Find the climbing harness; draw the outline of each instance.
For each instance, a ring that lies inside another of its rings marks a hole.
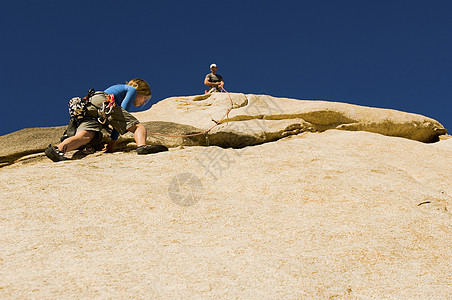
[[[105,94],[106,98],[106,101],[102,103],[102,107],[98,107],[92,103],[91,103],[90,99],[97,93],[91,88],[88,92],[87,96],[83,97],[84,98],[76,97],[72,98],[69,102],[68,107],[69,105],[69,113],[71,117],[77,120],[81,120],[85,117],[88,107],[92,105],[92,106],[96,107],[98,112],[98,116],[97,120],[103,125],[106,123],[108,118],[111,114],[116,105],[115,100],[113,94]],[[102,92],[96,92],[101,94]]]
[[[79,97],[75,97],[70,100],[68,104],[70,117],[69,123],[60,140],[61,142],[67,138],[75,135],[78,127],[80,123],[87,119],[92,119],[96,120],[103,125],[108,132],[108,129],[105,125],[109,116],[111,115],[116,104],[113,94],[105,94],[107,100],[103,102],[101,107],[96,106],[91,102],[91,98],[96,94],[101,94],[104,92],[97,92],[96,93],[94,89],[90,89],[85,97],[81,98]],[[91,141],[88,145],[95,143],[99,143],[102,139],[102,132],[96,132],[96,136]],[[97,108],[97,116],[93,116],[87,115],[89,105]]]
[[[103,125],[105,124],[108,118],[111,114],[113,110],[116,105],[114,97],[114,94],[106,94],[107,100],[103,103],[101,108],[98,108],[98,115],[99,115],[98,119],[99,123],[101,123]]]

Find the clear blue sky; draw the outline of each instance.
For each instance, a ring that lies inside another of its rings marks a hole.
[[[152,0],[134,1],[44,1],[4,1],[0,7],[1,56],[0,78],[2,111],[0,121],[0,136],[23,128],[66,125],[68,120],[67,101],[74,96],[83,96],[89,88],[102,90],[113,84],[121,83],[139,76],[150,83],[153,94],[152,103],[172,96],[201,94],[204,90],[203,80],[213,62],[217,64],[228,91],[304,99],[318,99],[344,102],[375,107],[389,108],[426,115],[439,121],[452,132],[452,107],[451,94],[452,72],[452,1],[346,0],[242,1],[156,1]]]

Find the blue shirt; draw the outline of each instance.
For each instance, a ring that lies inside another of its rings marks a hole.
[[[137,95],[137,90],[133,87],[128,85],[122,84],[118,84],[110,87],[105,90],[104,92],[108,94],[114,94],[114,98],[116,103],[126,110],[129,111],[132,107]]]
[[[104,92],[108,94],[114,94],[114,99],[116,104],[121,106],[125,110],[129,111],[132,107],[137,95],[137,90],[133,87],[128,85],[122,84],[117,84],[107,88]],[[117,140],[119,136],[119,132],[113,130],[111,134],[111,140]]]

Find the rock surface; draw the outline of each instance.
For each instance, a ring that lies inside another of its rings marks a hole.
[[[320,101],[297,100],[260,95],[215,93],[188,97],[176,97],[165,99],[152,106],[149,110],[135,114],[151,133],[148,137],[148,144],[163,144],[169,147],[203,145],[239,148],[264,143],[304,132],[321,132],[331,129],[355,131],[368,131],[390,136],[402,137],[424,142],[436,142],[439,136],[446,134],[447,130],[437,121],[420,115],[385,109],[366,107],[343,103]],[[49,144],[57,144],[66,127],[32,128],[22,130],[0,137],[0,166],[9,164],[26,155],[43,152]],[[128,143],[134,142],[132,133],[120,137],[117,147],[126,148]]]
[[[167,299],[194,298],[229,299],[234,298],[397,299],[447,299],[452,293],[452,168],[452,139],[430,144],[372,133],[329,130],[322,133],[303,133],[263,144],[241,149],[193,146],[147,156],[138,156],[134,152],[96,153],[79,160],[53,163],[41,154],[25,158],[0,170],[0,298],[154,298]]]
[[[426,143],[445,131],[439,123],[423,116],[337,103],[267,99],[263,96],[231,94],[235,108],[226,115],[229,100],[224,93],[208,97],[204,96],[168,99],[137,115],[151,131],[173,135],[190,134],[211,129],[213,117],[219,123],[208,134],[190,138],[149,136],[149,142],[176,146],[165,152],[140,157],[132,150],[131,135],[122,139],[125,151],[108,154],[98,152],[89,155],[81,151],[70,153],[74,160],[54,163],[43,155],[42,151],[49,143],[56,144],[65,127],[26,129],[0,137],[0,156],[4,165],[0,170],[0,298],[144,298],[177,299],[185,298],[358,299],[447,299],[452,293],[452,139],[447,137],[437,143]],[[223,148],[211,145],[233,146],[238,148]]]
[[[191,126],[190,132],[203,132],[215,126],[209,134],[207,140],[204,136],[198,137],[196,144],[203,143],[225,147],[231,147],[238,148],[263,143],[302,132],[322,132],[329,129],[335,129],[355,131],[368,131],[390,136],[402,137],[424,142],[433,142],[438,141],[438,136],[445,134],[447,130],[438,122],[425,116],[388,109],[374,108],[336,102],[300,100],[273,97],[266,95],[254,95],[216,93],[190,97],[175,97],[166,99],[156,104],[147,111],[135,114],[142,122],[172,122],[183,125]],[[220,122],[216,127],[214,121]]]

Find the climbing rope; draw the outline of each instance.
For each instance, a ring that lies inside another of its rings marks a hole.
[[[191,137],[203,135],[207,138],[207,133],[217,126],[226,118],[233,107],[233,102],[229,93],[222,87],[222,91],[224,91],[228,96],[231,103],[231,105],[230,107],[224,116],[218,121],[216,121],[212,119],[215,123],[216,124],[203,132],[194,134],[182,135],[170,135],[158,133],[150,132],[148,130],[148,134],[159,136],[168,137]]]

